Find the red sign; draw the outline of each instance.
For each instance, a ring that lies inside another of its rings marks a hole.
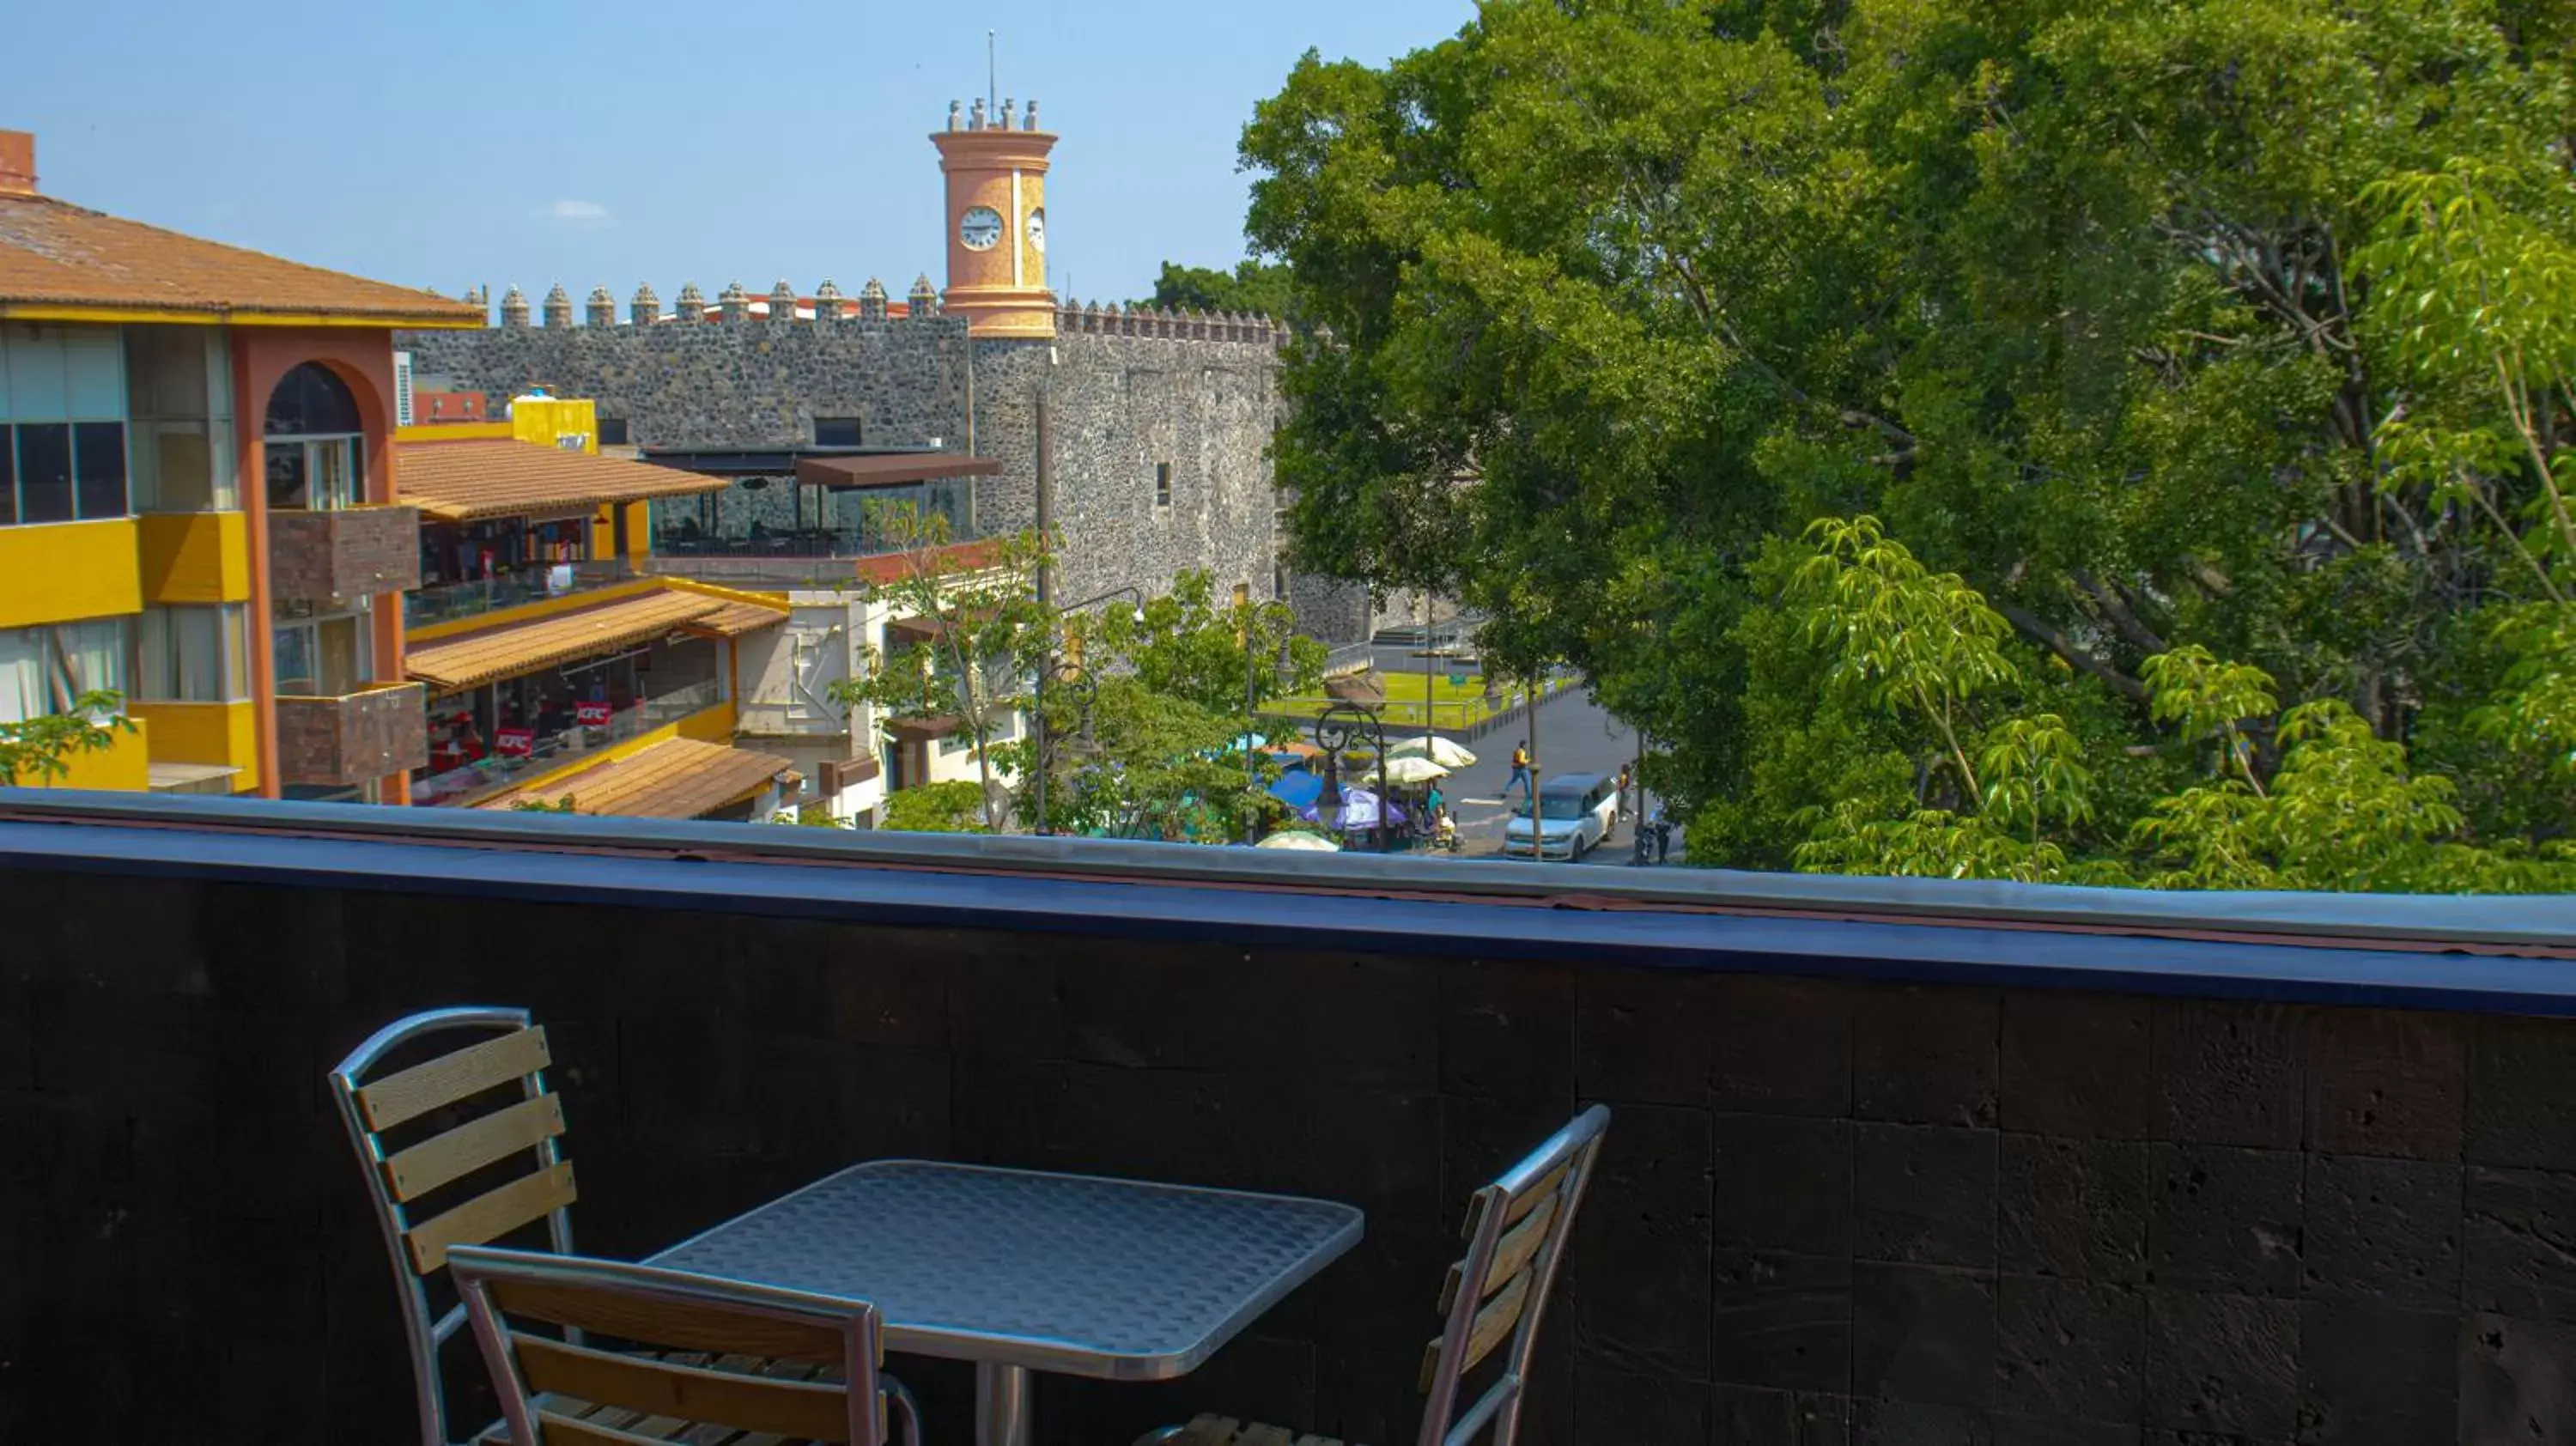
[[[611,720],[611,705],[605,701],[578,701],[575,706],[576,722],[583,726],[607,726]]]
[[[521,728],[506,728],[496,730],[494,751],[498,756],[526,758],[532,755],[535,735],[533,729]]]

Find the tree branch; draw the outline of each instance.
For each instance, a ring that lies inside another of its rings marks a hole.
[[[2133,645],[2151,656],[2169,651],[2169,644],[2138,618],[2119,588],[2101,582],[2086,571],[2076,570],[2070,575],[2080,588],[2091,597],[2117,631]]]
[[[2133,702],[2144,705],[2148,700],[2147,690],[2140,681],[2125,674],[2076,645],[2067,634],[2028,611],[2010,603],[1994,601],[1994,609],[2023,634],[2047,647],[2070,665],[2102,681]]]

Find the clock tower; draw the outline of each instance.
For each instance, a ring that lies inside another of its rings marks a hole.
[[[952,101],[946,129],[933,134],[945,180],[948,266],[943,309],[967,316],[973,337],[1049,339],[1055,336],[1056,300],[1047,284],[1044,185],[1055,135],[1037,130],[1038,104],[1031,100],[1024,121],[1015,117],[1015,102],[1004,100],[999,117],[990,116],[979,98],[968,116]]]

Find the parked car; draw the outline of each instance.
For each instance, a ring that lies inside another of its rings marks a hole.
[[[1538,852],[1540,859],[1578,860],[1607,839],[1617,814],[1616,780],[1604,774],[1565,774],[1548,779],[1537,791],[1539,817]],[[1526,805],[1506,823],[1504,854],[1529,857],[1532,824]]]

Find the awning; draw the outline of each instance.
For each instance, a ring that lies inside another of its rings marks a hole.
[[[558,807],[568,798],[575,813],[687,820],[718,811],[757,795],[793,768],[790,758],[677,737],[660,742],[627,757],[605,762],[478,803],[477,808],[508,811],[515,802],[544,802]]]
[[[958,454],[926,452],[922,453],[832,457],[799,457],[795,464],[795,480],[801,485],[847,488],[870,488],[909,485],[936,479],[963,476],[998,475],[1002,469],[999,460]]]
[[[458,523],[494,517],[553,517],[586,515],[600,505],[720,492],[730,481],[649,464],[512,440],[472,440],[400,444],[395,452],[399,500],[418,507],[431,519]]]
[[[408,675],[443,691],[476,685],[636,644],[741,604],[689,591],[661,590],[623,598],[575,612],[557,614],[432,642],[407,652],[404,662]]]
[[[772,606],[754,602],[735,602],[726,604],[713,613],[691,620],[684,629],[699,636],[732,638],[762,628],[776,625],[787,621],[788,611],[784,606]]]
[[[908,742],[933,740],[951,736],[965,729],[967,723],[962,717],[943,715],[931,717],[900,719],[885,724],[885,731],[900,740]]]

